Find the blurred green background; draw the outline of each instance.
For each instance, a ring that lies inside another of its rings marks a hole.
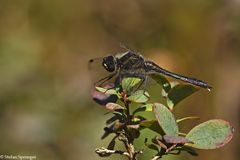
[[[36,155],[38,159],[61,160],[92,160],[101,159],[94,153],[94,149],[101,146],[106,146],[109,139],[100,140],[106,120],[109,116],[104,115],[105,110],[92,101],[90,95],[94,80],[90,76],[87,63],[90,58],[113,54],[124,50],[119,47],[120,41],[141,53],[146,57],[153,60],[166,69],[179,73],[205,80],[211,84],[214,88],[210,93],[203,89],[187,99],[176,108],[177,117],[196,115],[201,116],[200,120],[193,123],[185,123],[183,130],[187,131],[194,125],[212,118],[222,118],[228,120],[235,128],[235,135],[232,141],[221,149],[210,151],[199,151],[200,156],[194,157],[183,154],[179,156],[173,156],[168,159],[190,159],[199,160],[204,159],[237,160],[240,155],[239,123],[240,117],[240,2],[236,0],[184,0],[180,1],[174,0],[124,0],[120,1],[102,0],[65,0],[0,0],[0,7],[0,137],[1,141],[0,154],[25,155]],[[156,95],[154,100],[159,101],[157,96],[160,88],[150,85],[149,89],[152,95]],[[146,149],[146,155],[139,159],[149,159],[150,153]],[[141,139],[137,143],[139,148],[144,148]],[[122,159],[119,155],[108,159]],[[146,136],[149,136],[148,132],[144,131]]]

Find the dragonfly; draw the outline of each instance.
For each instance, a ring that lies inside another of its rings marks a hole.
[[[146,81],[148,77],[154,74],[160,74],[162,75],[171,77],[182,81],[199,87],[207,89],[210,91],[212,87],[207,83],[201,80],[200,80],[175,73],[174,73],[163,68],[158,65],[153,61],[145,58],[140,54],[132,50],[128,49],[126,52],[117,54],[115,55],[109,55],[105,57],[102,58],[102,65],[106,71],[110,73],[109,75],[101,79],[94,84],[99,84],[101,85],[108,81],[114,77],[117,76],[117,78],[121,80],[122,78],[127,77],[136,77],[141,79],[144,81]],[[95,59],[91,59],[90,58],[89,63],[93,63]]]

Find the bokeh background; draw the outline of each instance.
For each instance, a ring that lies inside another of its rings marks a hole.
[[[93,102],[90,96],[90,92],[94,81],[89,73],[87,62],[91,57],[98,57],[124,51],[118,44],[123,43],[169,70],[205,80],[215,88],[210,92],[203,89],[179,104],[176,110],[177,117],[197,115],[202,118],[194,123],[186,122],[183,130],[187,131],[196,124],[214,118],[228,119],[235,128],[235,134],[233,140],[227,145],[221,149],[209,151],[198,151],[199,157],[193,157],[186,154],[168,157],[168,159],[191,159],[198,160],[205,159],[232,160],[239,159],[240,153],[239,133],[240,107],[240,0],[234,0],[148,0],[123,0],[119,1],[107,0],[38,0],[0,0],[0,140],[0,154],[15,155],[36,155],[37,159],[60,160],[92,160],[101,159],[94,153],[94,149],[101,146],[106,146],[109,139],[100,140],[105,121],[109,116],[104,115],[105,110]],[[155,101],[161,88],[150,85],[149,89],[152,95],[156,95]],[[143,160],[148,159],[151,153],[146,150],[146,155],[139,157]],[[144,148],[141,139],[137,142],[138,148]],[[107,159],[122,159],[119,155]]]

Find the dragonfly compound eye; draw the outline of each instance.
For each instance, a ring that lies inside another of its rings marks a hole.
[[[111,72],[115,71],[116,66],[115,68],[116,64],[115,60],[113,56],[108,56],[104,58],[103,57],[103,61],[102,64],[105,69],[109,72]]]

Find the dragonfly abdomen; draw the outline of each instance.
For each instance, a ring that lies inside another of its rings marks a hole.
[[[210,90],[212,87],[207,84],[206,82],[193,78],[188,77],[178,74],[171,72],[162,68],[153,62],[151,61],[145,61],[145,71],[149,74],[161,74],[169,76],[191,84]]]

